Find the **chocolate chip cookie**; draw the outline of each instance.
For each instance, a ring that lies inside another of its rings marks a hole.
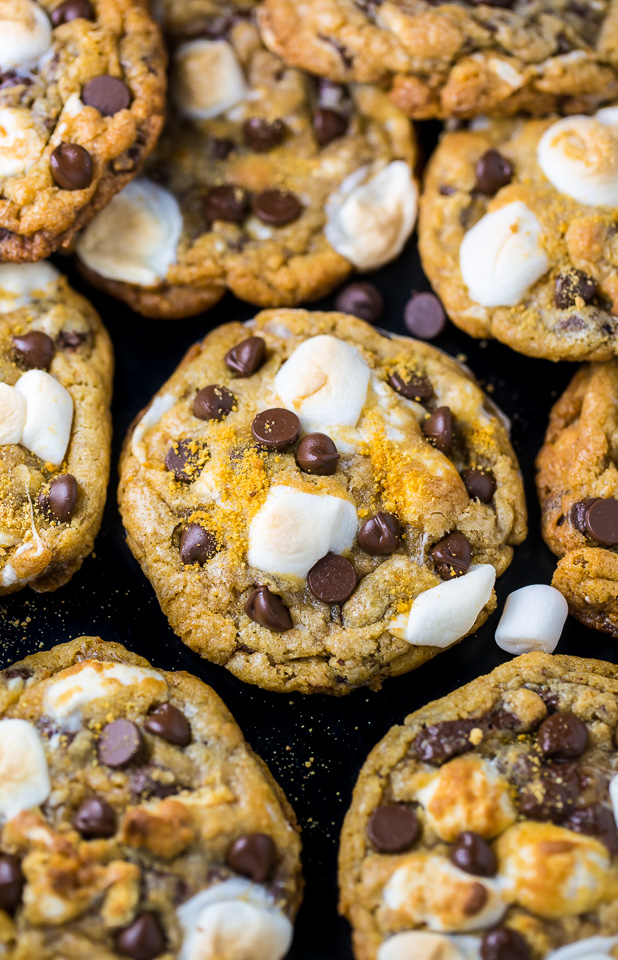
[[[91,551],[101,523],[109,474],[111,433],[110,408],[113,367],[112,345],[99,317],[89,302],[77,294],[50,263],[0,264],[0,596],[29,586],[36,591],[51,591],[67,582]]]
[[[430,161],[420,216],[420,250],[425,271],[453,321],[473,337],[494,337],[526,355],[554,360],[607,360],[618,353],[618,252],[616,228],[618,201],[618,107],[607,107],[593,117],[575,116],[560,119],[481,121],[470,129],[446,133]]]
[[[260,313],[252,322],[220,326],[194,347],[130,430],[121,464],[120,504],[130,547],[153,585],[173,629],[190,647],[242,679],[273,690],[344,694],[361,685],[378,688],[382,679],[414,669],[482,624],[495,605],[493,585],[525,534],[525,506],[518,466],[501,416],[467,372],[451,358],[425,343],[382,335],[361,320],[341,314],[280,310]]]
[[[152,960],[216,960],[226,957],[242,960],[282,960],[292,941],[292,922],[301,898],[300,842],[293,811],[265,765],[251,750],[231,715],[212,689],[188,673],[158,671],[119,644],[82,637],[25,660],[0,673],[0,917],[3,955],[9,960],[77,958]]]
[[[142,179],[136,180],[93,221],[77,243],[78,261],[88,280],[146,315],[167,318],[190,316],[215,305],[227,288],[241,298],[261,306],[288,306],[323,296],[355,269],[374,269],[395,258],[413,229],[417,205],[417,186],[412,173],[416,154],[414,134],[406,117],[375,87],[318,82],[285,64],[262,46],[252,13],[254,2],[165,0],[159,11],[171,50],[171,96],[166,129]]]
[[[0,12],[0,260],[37,261],[63,245],[135,175],[158,136],[163,120],[165,86],[165,56],[159,31],[140,0],[3,0]]]
[[[615,748],[618,719],[618,667],[600,661],[533,653],[520,657],[408,716],[402,725],[393,727],[373,750],[362,769],[343,828],[340,852],[340,908],[352,924],[356,960],[485,960],[614,960],[618,943],[618,830],[618,755]]]

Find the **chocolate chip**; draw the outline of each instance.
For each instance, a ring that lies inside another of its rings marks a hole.
[[[335,444],[330,437],[322,433],[311,433],[304,437],[297,448],[296,457],[299,468],[304,472],[321,476],[329,476],[335,474],[340,457]]]
[[[50,17],[53,26],[56,27],[76,19],[94,20],[94,14],[93,9],[89,0],[66,0],[51,12]]]
[[[83,103],[96,109],[104,116],[112,116],[120,111],[129,107],[131,102],[131,94],[127,86],[120,78],[109,75],[100,75],[88,81],[82,89],[81,98]]]
[[[341,113],[332,109],[321,107],[314,109],[313,118],[313,123],[315,136],[318,143],[322,148],[334,140],[344,135],[348,128],[348,119]]]
[[[357,576],[354,567],[350,561],[339,555],[329,552],[312,567],[307,576],[307,583],[310,590],[317,599],[326,603],[344,603],[352,594],[357,584]]]
[[[569,519],[572,525],[582,534],[587,535],[586,524],[585,522],[587,510],[592,504],[597,502],[600,498],[591,497],[575,502],[571,507],[569,513]]]
[[[64,329],[59,332],[57,339],[58,345],[64,350],[73,350],[77,349],[86,343],[90,337],[89,333],[73,330]]]
[[[28,668],[12,666],[2,671],[2,675],[6,680],[17,679],[27,680],[32,676],[32,672]]]
[[[399,394],[407,399],[413,400],[420,403],[425,403],[432,397],[434,392],[430,380],[424,376],[410,375],[408,379],[405,379],[397,373],[393,373],[389,375],[388,382],[392,389]]]
[[[226,160],[231,153],[236,149],[236,145],[234,141],[228,138],[218,138],[214,137],[209,141],[210,155],[213,160],[220,161]]]
[[[572,269],[567,272],[561,273],[556,277],[554,296],[555,305],[559,309],[567,309],[575,306],[578,299],[582,299],[585,304],[590,304],[595,297],[597,286],[593,278],[580,270]]]
[[[468,916],[473,916],[480,912],[486,905],[488,898],[488,893],[486,887],[479,883],[475,883],[470,886],[466,900],[463,906],[463,913]]]
[[[398,853],[409,849],[416,841],[420,833],[420,828],[417,816],[411,808],[401,803],[389,803],[374,809],[367,823],[367,836],[380,853]]]
[[[115,948],[118,953],[136,960],[154,960],[166,950],[167,940],[159,918],[155,913],[146,912],[139,915],[132,924],[119,933],[115,939]]]
[[[301,427],[299,418],[292,412],[282,408],[271,408],[256,415],[251,426],[251,433],[260,448],[281,451],[291,446],[298,438]]]
[[[266,343],[261,337],[256,336],[247,338],[229,350],[225,356],[225,364],[238,376],[244,378],[249,377],[259,370],[265,361],[266,355]]]
[[[243,125],[243,134],[245,143],[249,149],[259,153],[267,152],[282,143],[286,134],[286,125],[279,119],[269,121],[263,118],[248,118]]]
[[[440,300],[433,294],[426,291],[415,295],[409,300],[404,309],[404,320],[406,328],[413,336],[423,339],[433,339],[443,332],[446,324],[446,316]]]
[[[122,768],[139,758],[143,751],[143,738],[141,732],[135,723],[126,719],[119,719],[106,725],[101,734],[98,745],[98,754],[100,762],[112,768]]]
[[[449,855],[451,862],[461,870],[474,875],[486,877],[493,877],[497,870],[497,860],[491,845],[481,836],[471,831],[465,831],[460,834],[452,847]]]
[[[255,883],[264,883],[268,878],[277,860],[277,849],[271,837],[260,833],[251,833],[240,837],[232,844],[227,856],[227,864],[235,872],[249,878]]]
[[[573,713],[566,711],[553,714],[542,721],[538,731],[538,744],[544,756],[559,760],[563,760],[578,757],[585,752],[588,741],[588,732],[584,723]]]
[[[429,725],[420,731],[415,740],[415,750],[419,760],[435,764],[441,764],[472,749],[473,745],[469,738],[471,730],[479,726],[478,721],[462,719],[461,720],[443,721]]]
[[[88,151],[78,144],[62,143],[53,150],[50,159],[50,167],[54,181],[60,188],[71,191],[85,189],[91,184],[93,175],[93,166],[92,159]]]
[[[195,481],[199,475],[203,466],[204,452],[202,444],[193,438],[185,438],[173,444],[166,456],[165,465],[166,469],[173,473],[177,481],[188,484]]]
[[[293,624],[289,611],[278,595],[272,592],[265,586],[258,586],[250,595],[244,605],[244,611],[252,621],[274,632],[284,632],[292,628]]]
[[[199,419],[221,421],[231,412],[236,401],[234,394],[225,387],[218,385],[208,385],[200,390],[196,395],[192,407],[193,415]]]
[[[530,960],[531,952],[526,940],[517,931],[504,927],[489,931],[485,934],[481,943],[480,952],[482,960]]]
[[[478,499],[481,503],[488,504],[492,501],[497,485],[494,475],[492,471],[479,468],[475,469],[469,469],[462,471],[461,476],[469,496],[472,499]]]
[[[514,173],[513,164],[495,149],[489,149],[478,161],[476,167],[476,189],[486,195],[493,195],[512,180]]]
[[[26,334],[14,337],[12,343],[14,351],[19,362],[27,369],[39,369],[48,370],[55,353],[54,343],[48,335],[39,331],[32,331]]]
[[[337,296],[335,302],[335,309],[340,312],[352,315],[364,320],[369,323],[376,323],[382,316],[384,309],[384,300],[379,290],[371,283],[360,281],[349,284],[343,288]]]
[[[212,558],[217,552],[217,542],[213,534],[197,523],[190,523],[184,529],[180,538],[179,550],[182,563],[188,565],[197,563],[202,565]]]
[[[453,441],[452,424],[452,415],[449,407],[443,406],[436,409],[436,411],[423,422],[422,427],[425,436],[433,443],[435,447],[446,455],[451,454]]]
[[[618,851],[618,836],[615,819],[612,811],[599,803],[575,810],[562,825],[568,829],[581,834],[598,837],[604,843],[611,855],[616,855]]]
[[[430,553],[437,572],[444,581],[466,574],[470,566],[472,555],[471,545],[468,540],[463,534],[456,532],[448,535],[433,546]]]
[[[73,818],[73,827],[86,839],[110,838],[116,833],[116,816],[112,807],[104,800],[98,797],[91,797],[83,802],[78,808]]]
[[[169,703],[162,703],[150,712],[144,723],[145,729],[150,733],[163,739],[168,742],[184,747],[190,743],[192,738],[190,726],[184,714],[176,707]]]
[[[519,809],[527,818],[538,821],[560,823],[569,815],[575,804],[581,789],[577,772],[573,765],[561,763],[551,763],[540,772],[532,770],[528,772],[528,781],[524,786],[519,798]]]
[[[401,541],[401,526],[398,520],[392,513],[381,511],[364,521],[358,533],[358,543],[362,550],[373,556],[384,556],[391,555],[397,548]]]
[[[618,544],[618,500],[611,498],[606,499],[598,499],[588,507],[585,516],[585,524],[586,530],[590,537],[602,545],[611,546]]]
[[[276,226],[281,226],[296,220],[302,212],[302,206],[299,200],[293,193],[276,189],[270,189],[262,192],[252,199],[252,208],[255,215],[264,222]]]
[[[22,892],[25,881],[19,861],[14,857],[7,855],[2,855],[0,858],[0,909],[4,910],[10,913],[14,911],[19,905],[21,901]]]
[[[78,490],[78,485],[75,477],[69,474],[62,474],[52,480],[47,494],[39,495],[39,506],[47,516],[62,523],[67,523],[71,520],[77,502]]]
[[[228,184],[210,188],[203,202],[203,213],[206,220],[210,223],[217,221],[230,222],[240,224],[246,219],[249,209],[249,200],[245,191],[233,185]]]

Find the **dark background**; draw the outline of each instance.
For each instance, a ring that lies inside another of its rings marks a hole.
[[[274,694],[242,683],[220,667],[214,666],[186,648],[170,629],[151,588],[127,548],[116,504],[117,464],[121,442],[129,423],[176,367],[188,347],[218,323],[248,319],[258,311],[228,296],[210,313],[186,321],[162,322],[143,319],[112,299],[92,291],[71,272],[69,261],[59,260],[59,267],[70,274],[76,286],[94,300],[113,338],[116,351],[112,474],[103,526],[93,553],[68,585],[51,594],[36,594],[27,589],[0,600],[1,667],[23,656],[85,634],[121,642],[162,668],[189,670],[213,686],[227,703],[254,749],[266,760],[291,800],[303,829],[306,894],[289,960],[351,960],[348,924],[337,916],[336,860],[339,831],[358,772],[369,750],[392,725],[429,700],[443,695],[508,659],[492,639],[507,593],[527,583],[550,582],[556,561],[542,542],[534,483],[534,457],[542,442],[550,407],[574,373],[575,366],[527,359],[494,342],[474,341],[449,324],[435,345],[466,362],[512,422],[512,439],[523,470],[528,502],[530,533],[525,543],[516,550],[512,565],[497,583],[498,609],[481,631],[414,672],[388,681],[378,693],[359,690],[344,698]],[[403,308],[412,291],[427,289],[413,241],[398,261],[370,278],[382,291],[387,307],[382,326],[404,334]],[[616,641],[569,618],[557,651],[616,661]],[[332,298],[314,306],[332,309]]]

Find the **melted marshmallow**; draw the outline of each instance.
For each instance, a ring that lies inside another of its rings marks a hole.
[[[599,111],[595,117],[581,116],[565,117],[555,122],[545,132],[538,143],[537,156],[539,166],[552,185],[561,193],[583,204],[593,206],[618,206],[618,111],[615,107]]]

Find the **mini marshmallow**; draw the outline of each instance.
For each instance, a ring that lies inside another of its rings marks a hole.
[[[147,287],[154,286],[165,278],[170,266],[176,262],[178,245],[183,227],[183,218],[177,201],[171,192],[144,177],[130,183],[99,213],[81,235],[77,245],[77,253],[86,267],[105,278]]]
[[[142,463],[146,460],[146,452],[143,445],[143,439],[147,432],[159,422],[165,414],[174,406],[177,401],[177,397],[171,394],[163,394],[156,397],[138,422],[133,432],[131,444],[131,449],[134,456]]]
[[[6,263],[0,264],[0,313],[9,312],[27,304],[35,298],[43,298],[51,295],[55,292],[60,274],[58,270],[47,261],[40,261],[35,263]]]
[[[367,179],[366,167],[356,171],[345,179],[336,193],[331,196],[326,205],[327,221],[324,230],[326,238],[334,250],[362,271],[377,268],[392,260],[400,253],[414,226],[418,203],[418,189],[409,166],[406,162],[399,160],[392,162]]]
[[[534,214],[522,201],[514,201],[499,209],[486,214],[465,234],[461,244],[459,257],[462,277],[472,300],[486,307],[515,306],[519,304],[533,284],[548,270],[549,260],[541,245],[541,225]]]
[[[47,762],[43,743],[38,733],[27,721],[20,719],[2,719],[0,723],[0,816],[5,820],[11,820],[20,813],[42,804],[48,797],[51,789]]]
[[[51,46],[52,36],[51,24],[43,8],[32,0],[2,0],[0,7],[0,70],[5,71],[16,69],[20,71],[28,71],[36,67],[38,62]]]
[[[26,403],[26,419],[23,429],[21,443],[44,461],[57,465],[61,464],[65,456],[71,433],[74,406],[72,396],[55,378],[45,371],[38,369],[32,369],[23,374],[16,383],[15,388],[22,396]]]
[[[270,489],[265,503],[252,520],[249,531],[248,563],[252,566],[268,574],[289,575],[304,578],[315,563],[329,552],[340,553],[352,547],[356,534],[358,523],[356,509],[350,501],[330,495],[309,493],[283,485],[277,485]]]
[[[441,583],[425,591],[415,598],[407,618],[399,617],[390,624],[389,629],[396,636],[406,640],[413,645],[426,645],[444,648],[449,646],[466,634],[473,626],[479,614],[490,599],[496,575],[494,567],[490,564],[472,564],[465,575]]]
[[[26,402],[20,393],[13,387],[0,381],[0,445],[20,443],[26,419]]]
[[[306,432],[319,431],[328,433],[328,426],[356,426],[365,403],[370,376],[370,370],[357,348],[331,335],[318,335],[302,342],[283,365],[275,376],[274,387],[286,408],[294,410],[298,415]]]
[[[496,644],[508,653],[518,655],[533,651],[553,652],[560,638],[568,613],[567,601],[559,591],[549,585],[541,584],[532,584],[512,592],[507,598],[495,635]]]
[[[378,950],[377,960],[480,960],[480,939],[472,936],[461,936],[441,934],[417,930],[399,933],[385,941]]]
[[[618,112],[615,107],[599,111],[594,117],[582,116],[573,116],[562,118],[551,125],[540,139],[537,150],[537,160],[542,171],[553,186],[561,193],[583,204],[594,206],[618,206]]]
[[[2,107],[0,111],[0,178],[11,177],[24,172],[39,159],[45,146],[45,142],[40,136],[33,122],[30,110],[22,107]]]
[[[206,119],[218,116],[248,98],[249,91],[242,68],[230,43],[225,40],[213,40],[199,39],[182,44],[176,52],[172,86],[173,98],[182,115],[194,120]]]
[[[610,952],[618,943],[618,936],[609,937],[597,936],[596,937],[586,938],[562,947],[548,954],[546,960],[614,960],[614,954]]]

